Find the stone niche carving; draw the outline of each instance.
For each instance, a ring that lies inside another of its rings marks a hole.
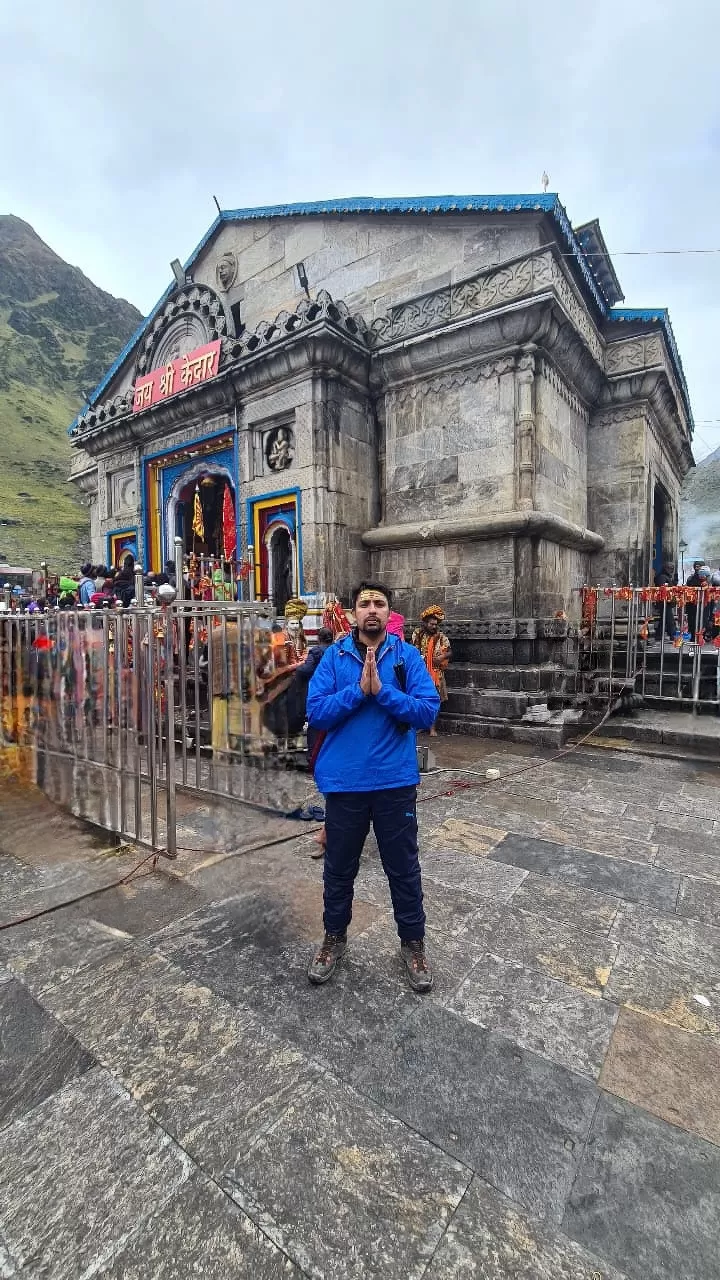
[[[109,514],[114,515],[121,512],[134,511],[137,506],[137,489],[135,468],[125,468],[109,474],[108,480]]]
[[[216,279],[218,287],[226,293],[232,287],[236,280],[238,271],[238,260],[236,254],[231,251],[227,251],[221,256],[216,265]]]
[[[265,463],[268,470],[275,473],[284,471],[291,466],[294,458],[295,448],[294,431],[287,425],[279,425],[266,432],[263,439],[263,454]]]

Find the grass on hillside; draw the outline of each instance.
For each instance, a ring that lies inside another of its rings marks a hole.
[[[81,504],[79,490],[67,480],[72,454],[66,431],[79,408],[79,398],[66,390],[47,391],[11,381],[9,388],[0,391],[0,451],[3,461],[0,471],[0,558],[34,567],[46,559],[53,570],[75,570],[89,552],[89,518],[87,508]]]

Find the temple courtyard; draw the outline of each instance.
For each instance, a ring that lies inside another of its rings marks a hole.
[[[447,1280],[718,1280],[720,1262],[720,767],[699,758],[638,754],[633,743],[580,748],[555,760],[521,745],[440,737],[435,756],[442,770],[424,775],[419,803],[429,951],[436,966],[435,990],[416,997],[402,980],[387,887],[372,839],[363,856],[348,958],[334,983],[310,988],[304,969],[321,929],[322,863],[311,858],[312,827],[254,811],[180,800],[180,857],[110,889],[145,855],[55,810],[40,793],[5,779],[0,800],[0,924],[76,898],[72,905],[0,931],[0,1276],[34,1280],[318,1277]]]

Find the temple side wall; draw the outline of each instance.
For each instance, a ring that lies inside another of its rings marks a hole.
[[[653,516],[653,496],[656,484],[660,484],[667,494],[669,500],[663,540],[663,558],[670,560],[678,569],[679,516],[681,496],[682,479],[661,439],[651,415],[646,436],[646,451],[648,471],[649,532],[652,540]]]
[[[641,405],[603,412],[592,417],[589,431],[588,468],[588,524],[605,538],[605,547],[593,556],[589,567],[592,583],[600,585],[645,582],[648,570],[649,512],[648,502],[647,429],[645,413]]]
[[[444,603],[449,617],[488,619],[514,616],[514,541],[512,537],[488,541],[468,541],[373,550],[371,557],[372,576],[385,583],[396,593],[397,608],[409,619],[416,619],[424,607],[435,602]]]
[[[303,510],[303,549],[306,568],[306,591],[331,591],[344,598],[352,586],[369,573],[369,554],[362,544],[362,532],[377,520],[379,506],[376,428],[368,397],[336,379],[317,377],[314,384],[313,450],[315,482]]]
[[[304,264],[312,297],[322,288],[363,314],[368,323],[393,305],[504,260],[518,256],[540,245],[540,219],[535,215],[514,213],[511,219],[491,218],[487,214],[415,218],[379,214],[353,217],[307,216],[226,224],[193,269],[194,280],[217,289],[216,264],[224,254],[235,254],[238,275],[227,292],[228,303],[240,302],[243,322],[250,330],[263,319],[272,320],[281,309],[293,310],[304,295],[295,270],[298,261]]]
[[[649,406],[641,404],[602,412],[593,418],[589,434],[588,489],[589,525],[605,537],[605,548],[592,557],[589,572],[593,583],[644,584],[652,581],[652,557],[655,487],[661,485],[667,496],[667,510],[664,528],[664,554],[674,562],[677,552],[678,518],[681,482],[679,472],[661,438],[659,427]]]
[[[478,368],[451,371],[436,378],[388,393],[385,400],[386,442],[384,521],[389,524],[474,514],[480,510],[511,510],[514,504],[514,468],[515,394],[512,361],[500,372]]]
[[[587,439],[589,414],[578,398],[550,364],[543,361],[535,383],[535,504],[538,509],[548,511],[584,528],[588,523],[587,488]]]
[[[531,539],[518,538],[516,542],[516,564],[517,582],[515,604],[515,616],[549,620],[562,611],[572,620],[578,620],[580,615],[580,589],[587,580],[588,566],[588,554],[570,547],[564,546],[545,538]]]
[[[80,486],[88,495],[90,510],[90,544],[88,554],[91,561],[99,565],[107,562],[107,540],[110,533],[133,529],[137,532],[142,547],[139,447],[107,452],[109,453],[93,459],[80,450],[73,461],[71,479],[84,475]]]

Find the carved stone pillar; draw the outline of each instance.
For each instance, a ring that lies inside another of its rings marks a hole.
[[[533,509],[535,505],[535,357],[533,348],[527,348],[518,359],[515,378],[516,386],[516,503],[517,509],[526,510]]]

